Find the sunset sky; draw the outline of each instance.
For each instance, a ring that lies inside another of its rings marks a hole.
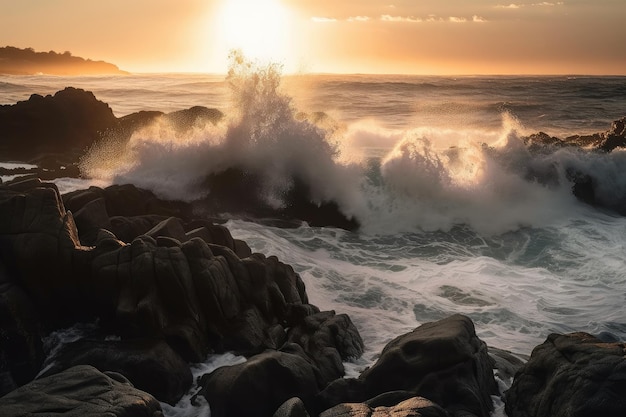
[[[500,2],[496,0],[119,0],[96,1],[74,0],[0,0],[0,46],[32,47],[37,51],[70,51],[73,55],[111,62],[125,70],[137,72],[225,72],[228,50],[239,47],[249,57],[283,63],[286,72],[406,73],[425,74],[626,74],[626,0],[569,0],[549,2]]]

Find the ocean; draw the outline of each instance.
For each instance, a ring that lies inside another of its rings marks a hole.
[[[34,94],[51,94],[69,85],[89,90],[109,105],[117,117],[141,110],[175,111],[197,105],[221,109],[227,116],[220,125],[198,128],[181,137],[162,125],[137,133],[122,154],[109,155],[101,148],[89,150],[81,162],[84,178],[55,180],[62,192],[87,186],[131,182],[166,198],[193,199],[207,194],[199,184],[206,175],[234,165],[244,166],[262,176],[268,202],[278,206],[292,176],[305,179],[317,201],[335,200],[345,214],[357,217],[362,226],[356,233],[329,227],[278,228],[241,220],[229,220],[227,226],[235,237],[247,241],[252,249],[291,264],[305,282],[310,301],[321,308],[349,314],[367,345],[363,358],[346,366],[351,377],[373,363],[386,342],[423,324],[458,312],[472,317],[479,337],[489,345],[526,356],[552,332],[580,331],[626,339],[626,218],[579,202],[572,194],[567,167],[582,167],[604,181],[599,196],[607,201],[626,199],[626,152],[620,149],[607,154],[565,148],[531,155],[520,138],[541,131],[558,138],[607,131],[613,121],[626,115],[626,77],[526,76],[295,75],[281,76],[276,67],[237,69],[229,79],[218,75],[188,74],[145,74],[100,77],[0,76],[0,104],[13,104]],[[530,169],[554,174],[548,183],[528,175]],[[187,415],[189,406],[166,407],[167,415]],[[500,402],[494,415],[505,415]],[[511,381],[498,381],[505,388]]]

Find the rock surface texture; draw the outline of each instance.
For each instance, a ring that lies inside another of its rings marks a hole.
[[[121,375],[113,372],[102,373],[90,366],[77,366],[60,373],[34,381],[13,391],[0,399],[0,413],[3,417],[34,416],[48,417],[54,415],[59,415],[75,417],[96,416],[127,417],[163,417],[159,402],[150,395],[142,391],[135,389],[129,381]]]
[[[138,388],[174,405],[192,384],[188,363],[204,361],[207,354],[231,351],[251,358],[240,367],[225,368],[212,374],[208,381],[220,381],[212,388],[204,390],[205,397],[215,399],[215,392],[235,392],[239,388],[254,391],[258,397],[257,408],[269,416],[290,397],[299,396],[310,406],[312,398],[328,383],[344,374],[342,361],[361,356],[363,343],[356,328],[347,316],[319,310],[309,303],[304,284],[292,268],[273,257],[252,252],[245,242],[233,239],[226,227],[209,221],[166,216],[162,213],[185,214],[185,207],[158,202],[151,194],[130,186],[88,190],[65,196],[66,203],[76,211],[76,222],[53,184],[30,179],[0,186],[0,276],[0,314],[3,336],[8,342],[2,345],[3,392],[7,392],[35,377],[42,365],[41,334],[80,322],[98,322],[98,329],[87,338],[61,346],[47,360],[45,374],[50,377],[76,365],[90,365],[102,371],[117,371]],[[242,402],[224,395],[215,400],[215,415],[220,415],[220,404],[225,402],[226,416]],[[268,391],[267,378],[276,378],[276,384],[283,387],[285,394]],[[119,230],[125,241],[120,240],[111,230]],[[219,379],[220,374],[228,374],[227,383]],[[85,232],[78,231],[77,223],[84,226]],[[127,216],[110,216],[109,211]]]
[[[534,349],[529,360],[518,372],[511,387],[506,394],[506,412],[509,417],[590,417],[594,416],[613,417],[626,415],[626,343],[608,343],[586,333],[575,333],[565,335],[551,334],[545,342]]]

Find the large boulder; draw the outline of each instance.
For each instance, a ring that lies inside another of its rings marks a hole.
[[[102,373],[91,366],[77,366],[60,373],[44,378],[33,381],[0,398],[0,409],[3,417],[20,417],[24,416],[45,417],[53,415],[81,416],[142,417],[163,417],[159,402],[152,396],[135,388],[121,375],[113,372],[109,373]]]
[[[212,417],[271,417],[276,410],[286,401],[293,397],[297,397],[301,399],[305,406],[309,406],[313,397],[318,390],[313,366],[299,354],[290,353],[279,351],[266,351],[249,359],[247,362],[237,365],[219,368],[211,374],[203,376],[201,382],[203,386],[202,394],[206,397],[211,407]]]
[[[298,177],[287,178],[292,184],[288,191],[282,196],[283,203],[281,207],[269,203],[263,186],[264,180],[260,174],[238,167],[230,167],[224,171],[209,174],[202,185],[210,192],[209,198],[202,200],[202,206],[214,213],[231,213],[245,218],[262,219],[273,218],[285,220],[296,219],[307,222],[310,226],[332,226],[355,231],[359,226],[358,219],[344,215],[335,201],[314,202],[310,186]]]
[[[184,361],[162,340],[96,340],[82,339],[60,347],[62,348],[47,360],[51,362],[46,368],[42,376],[49,376],[78,365],[90,365],[103,372],[108,371],[117,372],[129,380],[136,388],[149,393],[160,401],[175,405],[192,385],[192,375],[188,364]]]
[[[409,391],[426,398],[451,411],[462,410],[470,415],[488,417],[493,408],[491,395],[499,393],[493,374],[492,363],[489,357],[486,344],[477,337],[473,323],[468,317],[457,314],[436,322],[427,323],[408,333],[393,340],[386,345],[376,363],[360,375],[368,398],[390,391],[401,390]]]
[[[606,342],[585,333],[574,333],[566,335],[551,334],[545,342],[534,349],[529,360],[516,374],[512,386],[506,393],[506,412],[509,417],[590,417],[594,416],[613,417],[626,415],[626,343]]]
[[[84,280],[83,269],[76,267],[86,251],[81,247],[76,227],[71,213],[66,211],[60,198],[58,190],[54,184],[42,183],[38,180],[28,180],[23,182],[17,182],[4,187],[0,195],[0,263],[4,263],[8,276],[30,296],[41,317],[45,317],[47,323],[71,325],[88,310],[80,297]]]
[[[21,159],[31,159],[41,153],[45,152],[72,153],[78,155],[100,138],[101,133],[117,124],[117,119],[108,105],[96,99],[93,93],[80,89],[68,87],[52,95],[44,96],[33,94],[28,100],[19,102],[13,105],[0,105],[0,146],[2,150],[3,156]]]
[[[498,394],[498,388],[493,375],[492,362],[488,354],[486,344],[476,336],[473,323],[468,317],[457,314],[436,322],[427,323],[404,335],[398,337],[387,344],[376,363],[360,375],[358,379],[343,379],[335,381],[317,396],[316,401],[317,411],[322,411],[341,403],[361,403],[383,394],[400,391],[404,397],[406,393],[427,398],[455,415],[487,417],[493,408],[491,395]]]

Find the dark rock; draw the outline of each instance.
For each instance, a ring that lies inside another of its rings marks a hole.
[[[545,342],[534,349],[529,360],[517,373],[511,387],[506,393],[506,412],[509,417],[566,417],[608,416],[613,417],[626,415],[626,343],[606,343],[586,333],[574,333],[566,335],[551,334]]]
[[[362,373],[359,378],[363,381],[366,397],[370,398],[385,392],[398,390],[409,391],[429,399],[451,412],[464,411],[477,416],[488,416],[493,407],[490,395],[498,393],[486,345],[476,336],[473,323],[467,316],[454,315],[437,322],[426,323],[412,332],[394,339],[386,345],[379,359],[373,366]]]
[[[161,222],[167,219],[167,217],[159,215],[141,215],[128,217],[118,216],[114,216],[110,217],[110,231],[119,239],[124,242],[129,243],[136,238],[144,234],[156,226]]]
[[[28,160],[41,153],[48,152],[75,153],[75,160],[79,159],[78,155],[100,138],[100,132],[112,127],[118,122],[108,105],[96,99],[93,93],[79,89],[69,87],[54,94],[44,97],[34,94],[26,101],[19,102],[14,105],[0,105],[0,127],[2,134],[0,146],[4,157]]]
[[[316,395],[314,403],[314,409],[318,414],[324,411],[342,403],[364,403],[368,398],[363,381],[359,379],[351,378],[340,378],[332,382]]]
[[[208,124],[217,124],[224,116],[222,112],[216,109],[207,108],[202,106],[193,106],[193,107],[169,113],[165,117],[167,121],[171,123],[174,128],[179,132],[184,133],[194,128],[202,128]]]
[[[103,198],[99,198],[90,201],[73,214],[80,240],[83,245],[89,246],[94,245],[100,229],[111,229],[111,222],[106,208],[106,204]]]
[[[301,346],[306,354],[316,366],[319,371],[320,385],[325,386],[335,379],[340,378],[344,375],[343,361],[359,358],[363,352],[364,345],[359,333],[347,315],[335,315],[334,311],[319,313],[306,317],[299,326],[291,328],[288,333],[288,339],[290,343],[295,343]]]
[[[273,415],[272,417],[310,417],[303,402],[299,398],[295,397],[284,402]]]
[[[103,373],[90,366],[77,366],[55,375],[33,381],[0,398],[0,408],[3,417],[64,415],[71,416],[153,417],[163,417],[159,402],[150,395],[133,387],[122,375],[113,372]]]
[[[204,387],[202,393],[207,399],[211,407],[212,417],[227,417],[231,416],[264,417],[272,416],[275,411],[286,401],[296,396],[308,407],[318,388],[315,382],[315,375],[311,364],[299,355],[277,351],[266,351],[249,359],[247,362],[237,365],[219,368],[212,373],[202,377],[201,383]]]
[[[188,238],[185,233],[182,223],[179,219],[173,217],[169,217],[159,223],[151,229],[144,233],[146,236],[150,236],[156,239],[158,237],[169,237],[177,240],[180,242],[185,242]]]
[[[74,261],[83,254],[72,214],[65,211],[57,190],[53,184],[39,184],[36,180],[14,184],[0,193],[0,261],[5,265],[7,273],[31,298],[41,317],[45,318],[47,323],[54,323],[58,325],[69,325],[76,321],[78,313],[89,311],[80,297],[84,270],[73,269]]]
[[[508,351],[496,348],[490,347],[488,349],[489,355],[493,363],[495,371],[495,375],[504,381],[508,380],[512,382],[512,380],[517,371],[521,368],[528,359],[528,357],[520,357],[520,355],[514,354]]]
[[[62,350],[49,359],[51,363],[42,376],[49,376],[78,365],[90,365],[101,371],[112,371],[121,374],[129,380],[135,388],[149,393],[159,400],[173,405],[177,403],[188,390],[192,383],[192,376],[188,364],[184,361],[163,341],[145,340],[101,341],[83,339],[63,346]]]
[[[128,245],[121,247],[114,252],[104,251],[96,255],[93,261],[92,276],[93,290],[88,293],[94,303],[103,309],[101,314],[109,313],[107,325],[112,326],[121,334],[130,337],[165,338],[168,342],[185,360],[197,362],[203,359],[208,350],[204,324],[199,312],[199,308],[192,276],[187,260],[180,246],[168,247],[158,246],[155,240],[147,236],[141,236]]]
[[[326,201],[318,203],[313,202],[310,187],[304,182],[297,178],[291,178],[292,186],[283,197],[283,208],[273,207],[267,202],[262,185],[263,179],[255,173],[246,171],[236,167],[231,167],[221,172],[210,174],[206,179],[203,186],[209,190],[211,197],[203,201],[203,205],[212,213],[230,213],[244,218],[261,219],[269,218],[288,219],[297,219],[305,221],[312,226],[333,226],[349,230],[356,230],[360,225],[356,219],[346,217],[341,211],[336,203],[332,201]]]
[[[599,147],[601,149],[607,152],[610,152],[619,147],[626,147],[626,117],[620,119],[613,122],[610,130],[606,132],[603,136],[603,140]]]
[[[363,344],[357,330],[347,316],[321,312],[309,303],[304,284],[291,267],[280,262],[276,257],[250,253],[248,245],[237,244],[225,227],[204,222],[192,233],[185,229],[194,222],[184,222],[175,217],[133,217],[124,234],[142,233],[127,243],[120,241],[115,234],[104,228],[106,214],[116,209],[128,193],[131,210],[150,210],[140,201],[141,191],[132,188],[92,189],[69,196],[66,201],[80,213],[81,222],[91,229],[90,246],[81,246],[71,212],[66,211],[57,189],[36,179],[0,187],[0,260],[6,265],[7,275],[31,297],[48,329],[58,328],[64,321],[53,320],[58,313],[69,323],[97,319],[103,331],[122,336],[122,342],[79,342],[66,348],[52,372],[79,363],[86,363],[125,374],[139,386],[172,403],[177,400],[186,387],[188,373],[181,372],[181,362],[165,360],[162,366],[155,365],[155,356],[165,358],[169,355],[191,362],[202,361],[209,352],[233,351],[250,355],[266,351],[215,384],[233,392],[230,398],[221,390],[216,413],[235,415],[249,406],[234,395],[240,388],[260,390],[257,397],[262,415],[270,415],[285,401],[298,395],[308,407],[313,407],[315,394],[332,380],[344,376],[342,361],[361,355]],[[122,217],[110,217],[110,230],[120,229]],[[166,374],[174,375],[169,384],[153,385]],[[159,340],[159,346],[141,345],[139,339]],[[276,387],[266,383],[267,379],[277,377]],[[204,392],[213,401],[214,388]],[[290,340],[285,329],[291,327]],[[221,242],[228,247],[206,241]]]
[[[0,262],[0,372],[3,376],[0,385],[0,397],[16,388],[32,380],[40,370],[44,359],[41,336],[40,322],[36,311],[29,297],[17,286],[7,280]]]

